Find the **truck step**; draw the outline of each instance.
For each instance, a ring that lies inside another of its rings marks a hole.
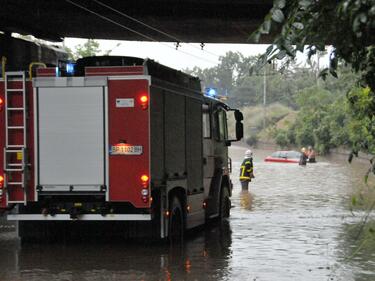
[[[12,89],[8,89],[5,91],[10,92],[22,92],[23,94],[24,89],[22,88],[16,88],[18,89],[13,88]]]
[[[7,71],[6,74],[8,76],[15,76],[22,77],[24,76],[24,72],[22,71]]]
[[[21,182],[7,182],[7,185],[22,185],[25,183]]]
[[[7,110],[12,111],[22,111],[26,109],[23,107],[15,107],[13,108],[7,108]]]
[[[21,167],[24,165],[21,163],[8,163],[7,165],[10,167]]]
[[[22,144],[18,145],[9,145],[8,143],[7,148],[25,148],[25,145]]]
[[[5,152],[8,153],[21,153],[24,151],[21,149],[6,149]]]
[[[3,170],[6,172],[22,172],[25,170],[23,169],[24,168],[18,169],[7,168]]]

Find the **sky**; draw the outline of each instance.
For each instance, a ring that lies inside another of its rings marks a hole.
[[[254,56],[264,52],[269,45],[241,44],[205,44],[202,51],[200,44],[182,43],[180,47],[176,50],[175,43],[159,42],[117,41],[119,40],[97,40],[100,44],[100,49],[103,51],[112,50],[111,55],[130,56],[145,58],[149,58],[167,66],[180,70],[197,66],[201,68],[209,68],[215,66],[219,63],[219,57],[224,55],[230,51],[235,52],[239,51],[245,56]],[[64,44],[68,47],[74,50],[75,46],[83,43],[88,39],[66,38]]]

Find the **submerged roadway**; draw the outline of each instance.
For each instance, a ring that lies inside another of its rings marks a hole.
[[[250,192],[241,192],[237,174],[244,152],[247,148],[233,146],[230,151],[233,162],[233,174],[234,188],[232,200],[233,205],[231,217],[221,225],[213,225],[194,234],[180,247],[151,243],[93,244],[45,245],[20,245],[15,238],[15,233],[9,229],[0,229],[0,281],[26,280],[30,281],[105,280],[233,280],[266,281],[273,280],[284,281],[296,280],[313,281],[331,280],[362,281],[375,280],[375,262],[374,245],[373,240],[363,248],[359,248],[360,242],[356,237],[363,214],[358,212],[351,213],[349,209],[350,197],[363,180],[364,165],[357,162],[349,166],[345,159],[339,160],[320,157],[317,164],[312,164],[302,167],[295,164],[267,163],[262,160],[272,151],[255,151],[255,179],[250,185]]]

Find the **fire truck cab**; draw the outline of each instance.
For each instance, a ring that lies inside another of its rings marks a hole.
[[[228,156],[228,146],[243,137],[242,113],[229,107],[217,99],[202,95],[199,79],[146,59],[104,56],[79,59],[74,65],[68,64],[63,68],[47,67],[37,68],[35,77],[27,77],[25,72],[6,72],[0,83],[0,147],[0,168],[0,210],[6,213],[7,219],[18,221],[20,238],[40,237],[47,234],[51,236],[68,235],[75,229],[79,231],[90,231],[99,235],[110,232],[122,237],[141,237],[150,236],[158,238],[182,237],[184,231],[204,224],[208,219],[229,217],[232,186],[230,178],[231,162]],[[227,118],[234,118],[236,136],[232,140],[228,135]]]

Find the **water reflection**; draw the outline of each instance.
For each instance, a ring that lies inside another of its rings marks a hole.
[[[252,210],[253,200],[253,194],[252,194],[247,190],[241,190],[239,195],[240,205],[242,209],[248,210]]]
[[[370,231],[370,229],[375,229],[375,222],[374,220],[369,223],[365,223],[361,222],[357,223],[353,222],[349,222],[343,226],[341,234],[338,239],[341,244],[339,248],[341,252],[342,261],[337,267],[342,267],[346,266],[360,268],[361,270],[355,276],[354,280],[359,281],[375,280],[374,267],[375,269],[375,234]]]
[[[111,245],[100,244],[96,245],[91,244],[87,245],[78,244],[74,245],[24,245],[20,246],[14,239],[7,240],[10,244],[6,243],[5,237],[0,237],[1,256],[0,263],[0,280],[4,281],[13,280],[132,280],[201,280],[207,271],[213,274],[205,276],[205,280],[226,280],[229,273],[228,265],[231,255],[231,229],[228,221],[219,226],[210,227],[199,233],[192,233],[193,237],[180,247],[171,247],[167,244],[128,243]]]

